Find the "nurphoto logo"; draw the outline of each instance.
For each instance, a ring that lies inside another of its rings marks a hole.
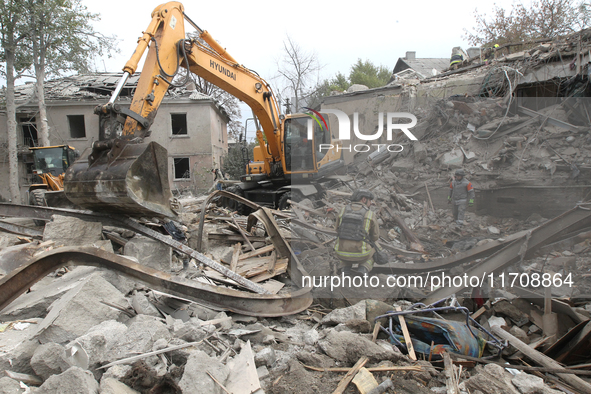
[[[388,112],[386,115],[386,137],[387,141],[393,141],[394,130],[399,130],[405,134],[410,140],[415,141],[419,140],[408,130],[417,124],[417,119],[413,114],[402,112]],[[326,151],[331,149],[344,150],[359,152],[366,152],[370,151],[372,146],[378,150],[385,149],[391,152],[402,152],[403,146],[399,144],[391,144],[375,143],[373,144],[362,144],[335,146],[332,144],[319,144],[319,152]],[[359,131],[359,116],[358,112],[353,112],[353,132],[356,138],[363,141],[375,141],[380,139],[384,132],[384,112],[378,113],[378,126],[377,131],[373,134],[364,134]],[[323,109],[322,112],[336,115],[339,124],[338,131],[338,140],[344,142],[351,139],[351,122],[349,116],[343,111],[332,109]],[[311,112],[307,114],[312,118],[308,120],[307,129],[307,139],[312,140],[314,135],[313,126],[314,121],[322,128],[328,129],[327,123],[322,114],[310,108],[303,107]],[[393,123],[394,119],[400,119],[402,118],[410,119],[411,123]]]

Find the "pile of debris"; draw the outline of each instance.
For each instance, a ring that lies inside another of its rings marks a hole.
[[[394,258],[392,264],[376,268],[376,275],[387,276],[402,266],[422,271],[446,257],[458,270],[471,270],[474,260],[462,267],[466,254],[480,252],[477,262],[520,237],[510,234],[535,225],[511,220],[492,226],[488,218],[471,215],[465,228],[452,227],[448,211],[437,210],[403,192],[396,182],[383,181],[380,177],[355,178],[343,175],[318,207],[310,201],[291,202],[291,211],[272,211],[252,205],[253,213],[245,217],[213,203],[215,196],[185,199],[177,226],[148,224],[172,235],[166,241],[146,238],[135,230],[56,214],[39,235],[2,234],[0,264],[3,270],[0,288],[14,282],[15,272],[27,270],[53,256],[62,256],[59,270],[44,268],[49,275],[35,284],[31,276],[18,285],[28,291],[3,308],[0,315],[0,368],[8,375],[0,378],[0,393],[161,393],[249,393],[386,392],[409,393],[524,393],[590,392],[591,386],[585,380],[591,309],[582,280],[577,282],[579,297],[564,293],[562,298],[573,306],[556,299],[547,305],[531,294],[517,296],[495,289],[476,295],[470,293],[428,306],[413,303],[430,296],[419,286],[383,300],[357,297],[328,298],[325,289],[314,290],[316,304],[305,298],[295,311],[275,312],[274,305],[267,311],[257,303],[270,297],[297,304],[294,274],[333,275],[334,261],[330,254],[336,217],[352,189],[363,186],[375,191],[383,244]],[[579,278],[588,273],[589,239],[579,228],[577,234],[537,249],[539,254],[520,261],[531,272],[576,272]],[[224,275],[210,260],[273,294],[260,296],[246,291],[243,283]],[[80,267],[80,253],[92,249],[97,257],[111,259],[109,268]],[[224,309],[250,311],[245,313],[215,311],[215,299],[238,291],[243,300]],[[213,287],[211,298],[180,294],[176,285]],[[499,355],[516,366],[507,369],[482,357]],[[12,219],[12,230],[32,224],[31,219]],[[128,276],[137,268],[159,280],[150,279]],[[543,368],[518,364],[525,356]],[[540,246],[533,234],[529,236],[531,247]],[[577,366],[568,369],[556,362]],[[426,311],[442,305],[444,310]]]

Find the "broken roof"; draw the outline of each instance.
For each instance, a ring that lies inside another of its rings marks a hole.
[[[434,75],[432,71],[434,69],[439,73],[449,67],[449,58],[421,58],[409,59],[405,58],[399,58],[397,62],[393,71],[393,75],[394,74],[407,69],[410,68],[419,73],[425,78],[427,78]]]
[[[122,73],[93,73],[91,74],[77,75],[51,80],[45,82],[45,97],[46,101],[87,101],[103,100],[110,97],[122,76]],[[15,94],[16,102],[20,105],[25,105],[35,99],[35,84],[31,82],[24,85],[15,86]],[[167,96],[171,98],[179,98],[184,97],[193,100],[203,100],[212,99],[208,95],[192,90],[188,90],[184,88],[171,89],[167,92]],[[140,73],[136,73],[129,77],[122,90],[120,96],[122,98],[131,98],[139,81]]]

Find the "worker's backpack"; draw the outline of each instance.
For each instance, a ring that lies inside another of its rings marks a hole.
[[[345,209],[344,213],[342,216],[340,224],[338,227],[338,235],[339,239],[344,240],[361,241],[367,239],[368,235],[364,228],[364,221],[367,210],[366,208],[354,212],[349,204]]]

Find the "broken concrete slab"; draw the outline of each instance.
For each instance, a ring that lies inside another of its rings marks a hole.
[[[21,387],[20,383],[17,381],[8,377],[4,377],[0,378],[0,394],[18,394],[25,393],[25,389]]]
[[[350,320],[366,319],[366,304],[365,300],[363,300],[354,305],[349,307],[336,309],[325,315],[321,322],[324,325],[337,325],[342,323],[346,323]]]
[[[94,273],[75,288],[69,291],[50,306],[50,311],[38,328],[37,337],[41,343],[53,342],[58,343],[66,343],[84,334],[92,327],[106,320],[125,320],[126,315],[121,311],[106,304],[116,305],[123,308],[127,307],[128,302],[118,290],[104,279],[99,273]]]
[[[277,358],[275,351],[272,347],[267,347],[256,353],[254,357],[255,363],[257,367],[264,366],[271,368],[274,364],[276,362]]]
[[[471,392],[478,390],[485,394],[496,394],[500,393],[507,394],[520,394],[511,381],[512,375],[505,371],[503,367],[495,364],[487,364],[482,369],[479,365],[470,378],[461,384],[460,386],[464,385]]]
[[[545,384],[543,379],[537,376],[532,375],[524,373],[520,373],[515,376],[511,380],[515,387],[523,394],[559,394],[563,391],[555,390],[550,388]]]
[[[101,363],[105,363],[111,361],[110,351],[117,339],[123,336],[129,328],[126,325],[120,322],[113,320],[107,320],[92,327],[84,334],[68,344],[65,348],[69,348],[77,344],[83,348],[87,355],[89,367],[96,366]]]
[[[444,154],[440,159],[440,163],[442,167],[453,168],[460,168],[462,165],[464,160],[464,156],[463,152],[459,149],[455,149],[451,151]]]
[[[2,341],[3,346],[0,350],[0,370],[9,370],[20,373],[30,374],[34,374],[34,372],[30,365],[30,360],[34,353],[35,349],[39,346],[39,342],[35,340],[29,340],[25,339],[9,348],[6,347],[6,342]],[[3,337],[7,333],[2,333]]]
[[[226,386],[229,392],[236,394],[250,394],[255,392],[261,388],[260,382],[254,360],[250,342],[247,342],[243,347],[239,354],[232,359],[228,361],[227,366],[229,369]]]
[[[39,346],[35,351],[30,362],[31,368],[36,372],[34,373],[46,381],[50,376],[64,372],[71,367],[69,363],[68,364],[65,348],[61,345],[54,343],[47,343]]]
[[[0,274],[5,275],[16,269],[33,257],[34,254],[39,251],[37,242],[18,245],[15,245],[0,249]]]
[[[162,339],[170,340],[172,337],[166,325],[159,319],[151,316],[143,315],[139,315],[128,321],[128,328],[124,334],[115,339],[108,353],[111,361],[113,361],[136,354],[152,351],[152,347],[157,340]]]
[[[82,369],[78,367],[72,367],[58,375],[53,375],[42,384],[35,392],[35,394],[97,394],[99,389],[99,384],[94,378],[91,372]]]
[[[158,241],[138,235],[137,235],[128,241],[124,248],[124,255],[136,258],[140,264],[165,272],[170,272],[172,267],[172,248]]]
[[[222,394],[223,390],[220,387],[208,374],[209,372],[220,384],[225,384],[229,373],[229,369],[215,358],[210,357],[204,352],[199,350],[192,353],[184,369],[183,375],[178,385],[182,389],[183,393],[201,393]]]
[[[371,362],[377,362],[385,360],[398,360],[405,357],[401,353],[394,350],[392,345],[384,343],[380,340],[375,343],[365,337],[347,331],[337,332],[331,329],[327,334],[325,338],[319,341],[319,347],[329,356],[338,361],[353,364],[359,360],[363,356],[367,356]]]
[[[44,241],[50,240],[54,241],[56,246],[74,246],[91,245],[96,241],[102,240],[102,223],[86,221],[73,217],[57,215],[52,215],[52,222],[47,222],[45,226],[43,238]]]
[[[421,163],[425,161],[427,157],[427,151],[425,145],[417,141],[415,141],[412,146],[413,148],[414,153],[414,157],[417,162]]]

